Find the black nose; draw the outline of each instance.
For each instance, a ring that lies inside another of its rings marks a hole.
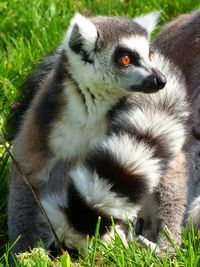
[[[155,79],[155,83],[158,87],[160,89],[164,88],[166,83],[167,83],[167,81],[164,75],[159,71],[157,71],[154,78]]]
[[[141,84],[136,86],[136,85],[131,86],[129,90],[132,91],[137,91],[145,93],[154,93],[165,87],[165,85],[167,82],[166,78],[158,69],[154,68],[152,70],[151,68],[151,73],[149,76],[145,77]]]
[[[157,88],[157,89],[161,89],[164,88],[165,84],[166,86],[167,81],[165,76],[157,69],[153,69],[153,75],[152,73],[151,77],[154,81],[154,83]]]
[[[165,77],[158,69],[154,68],[152,71],[151,75],[150,75],[146,78],[142,84],[141,89],[142,92],[147,93],[154,93],[165,87],[166,82],[167,82]]]

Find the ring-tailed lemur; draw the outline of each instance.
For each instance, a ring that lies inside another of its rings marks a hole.
[[[95,230],[97,219],[101,215],[100,234],[105,241],[107,230],[111,229],[111,215],[115,220],[118,227],[122,229],[128,218],[132,220],[138,213],[158,185],[161,178],[180,154],[185,140],[186,124],[189,112],[184,85],[175,69],[161,56],[155,53],[152,60],[148,39],[157,21],[157,13],[152,13],[135,19],[129,19],[114,17],[95,17],[88,19],[78,14],[72,19],[64,41],[56,53],[38,67],[29,82],[31,89],[35,84],[35,94],[28,108],[23,117],[20,128],[14,142],[14,155],[25,175],[37,193],[58,235],[68,248],[85,247],[86,234],[92,235]],[[14,248],[15,253],[35,245],[40,238],[48,247],[54,239],[31,194],[17,170],[13,164],[10,184],[9,207],[9,216],[8,220],[10,241],[16,240],[17,235],[22,236]],[[121,234],[126,236],[126,231]],[[164,74],[167,78],[167,85]]]
[[[191,137],[190,144],[187,148],[187,156],[189,160],[189,172],[190,174],[188,184],[188,199],[187,203],[188,209],[188,214],[191,214],[194,224],[196,232],[200,229],[200,160],[199,156],[200,146],[200,119],[199,115],[200,109],[200,52],[200,10],[196,10],[190,14],[181,15],[173,21],[167,24],[161,31],[157,37],[153,45],[154,49],[158,50],[173,62],[181,71],[186,81],[187,89],[192,108],[191,127]],[[173,202],[173,194],[170,201]],[[174,47],[178,47],[177,51]],[[166,188],[168,185],[164,185]],[[181,190],[178,187],[177,190]]]

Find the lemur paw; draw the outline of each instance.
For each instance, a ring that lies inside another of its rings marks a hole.
[[[145,237],[141,235],[137,236],[136,239],[137,241],[139,246],[143,248],[150,248],[151,250],[157,252],[155,253],[160,253],[160,249],[158,245],[158,244],[155,243],[149,240]]]
[[[141,235],[140,235],[136,237],[136,241],[137,240],[139,246],[143,248],[148,248],[152,251],[156,253],[157,256],[161,256],[162,254],[163,253],[167,253],[172,258],[175,253],[175,251],[173,247],[168,244],[169,245],[161,245],[153,242],[149,240],[145,237]]]

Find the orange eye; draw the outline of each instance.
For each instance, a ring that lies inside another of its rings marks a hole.
[[[122,65],[126,66],[130,64],[131,63],[131,59],[129,55],[122,55],[119,60]]]
[[[150,51],[148,56],[150,61],[152,61],[153,55],[152,51],[151,53]]]

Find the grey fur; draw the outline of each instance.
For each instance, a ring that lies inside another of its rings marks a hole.
[[[164,90],[165,78],[160,72],[154,68],[148,57],[148,31],[136,22],[120,18],[98,17],[90,20],[76,14],[70,25],[64,42],[52,59],[52,68],[47,72],[38,86],[36,93],[24,115],[19,132],[14,142],[14,155],[27,178],[36,191],[54,226],[60,237],[66,245],[77,248],[79,240],[85,246],[86,234],[93,232],[98,216],[102,215],[102,238],[105,239],[105,227],[111,228],[110,216],[121,222],[124,229],[126,211],[131,220],[136,216],[159,183],[161,198],[159,209],[165,212],[165,204],[171,202],[171,195],[176,194],[176,188],[166,196],[163,187],[165,179],[179,162],[178,156],[182,151],[186,135],[186,125],[189,113],[189,107],[186,97],[185,86],[178,71],[171,72],[172,65],[156,52],[154,62],[167,78],[168,82]],[[12,243],[20,233],[22,237],[12,250],[19,252],[34,246],[41,239],[47,247],[52,243],[54,239],[21,176],[13,165],[11,174],[9,204],[9,238]],[[120,66],[118,56],[115,60],[117,46],[122,46],[134,55],[135,49],[140,56],[136,65],[134,59],[129,66]],[[182,217],[182,208],[185,204],[186,191],[179,202]],[[158,17],[150,14],[150,18],[153,26]],[[171,229],[176,237],[179,229]],[[183,184],[188,177],[184,171]],[[168,222],[163,212],[164,224]],[[176,186],[178,177],[172,181]],[[119,170],[121,176],[115,172],[115,168]],[[136,46],[132,52],[130,45]],[[41,73],[40,66],[36,72]],[[175,178],[179,176],[174,172]],[[170,229],[174,225],[168,225]],[[159,230],[156,235],[160,234]]]
[[[200,119],[199,115],[200,105],[200,80],[199,82],[200,73],[200,10],[196,10],[190,14],[181,15],[173,21],[168,24],[162,29],[153,45],[154,48],[162,53],[172,61],[182,72],[187,84],[188,96],[192,104],[192,116],[190,120],[191,124],[190,128],[191,130],[191,139],[189,144],[186,149],[186,153],[188,160],[188,170],[190,178],[187,185],[188,195],[187,203],[185,204],[187,207],[187,213],[184,215],[186,220],[191,213],[195,226],[196,233],[200,228],[200,162],[199,158],[200,144],[199,131]],[[175,214],[172,220],[177,218]],[[173,195],[171,199],[176,198]],[[178,194],[183,191],[179,190]]]

